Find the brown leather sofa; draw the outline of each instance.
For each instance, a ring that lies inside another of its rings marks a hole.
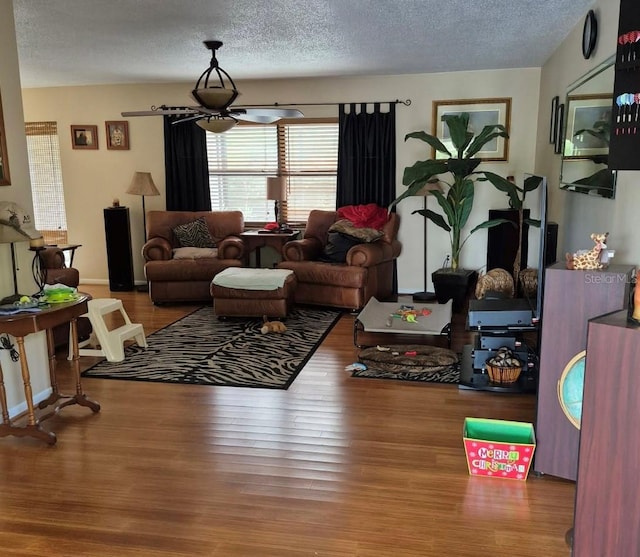
[[[242,266],[244,254],[244,244],[239,236],[244,230],[244,221],[242,211],[212,211],[208,212],[174,211],[149,211],[146,216],[147,240],[141,251],[146,263],[144,269],[149,288],[149,295],[154,304],[173,302],[211,302],[210,288],[213,277],[225,268]],[[193,257],[177,259],[176,249],[182,247],[173,231],[176,226],[186,224],[203,217],[212,238],[215,242],[215,252],[203,257],[197,254]]]
[[[397,294],[394,290],[394,262],[401,252],[401,243],[396,239],[399,226],[399,216],[392,212],[382,229],[383,236],[375,242],[357,244],[347,250],[345,263],[334,263],[319,260],[322,256],[329,239],[329,229],[340,217],[336,211],[312,210],[309,216],[306,228],[302,239],[289,242],[283,247],[283,260],[276,267],[295,271],[297,286],[294,298],[295,303],[329,306],[357,310],[362,308],[372,296],[380,300],[391,299]]]
[[[79,273],[77,269],[66,267],[64,252],[60,249],[56,247],[48,247],[38,252],[41,262],[41,266],[45,273],[45,283],[50,285],[57,284],[63,284],[70,287],[78,288],[79,284]],[[53,328],[54,344],[56,348],[68,345],[69,329],[69,324],[63,324]],[[80,317],[77,324],[79,340],[85,340],[89,338],[92,328],[88,318]]]

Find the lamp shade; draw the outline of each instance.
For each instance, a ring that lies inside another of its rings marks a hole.
[[[147,172],[135,172],[131,182],[125,193],[144,196],[157,196],[161,194],[157,189],[151,176],[151,173]]]
[[[236,126],[237,122],[232,119],[225,119],[217,117],[210,117],[212,118],[201,119],[195,122],[197,125],[203,129],[215,133],[222,133],[227,131],[231,129]]]
[[[281,201],[286,199],[286,177],[267,177],[267,199]]]
[[[33,241],[33,247],[44,244],[38,240],[42,240],[42,234],[36,230],[31,217],[25,210],[16,203],[4,201],[0,203],[0,243],[9,243],[25,241]]]
[[[425,183],[423,187],[414,194],[414,196],[426,196],[430,195],[430,192],[434,191],[438,191],[443,192],[443,189],[439,181],[434,182],[429,182]]]

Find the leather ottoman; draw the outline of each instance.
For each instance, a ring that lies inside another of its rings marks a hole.
[[[286,317],[292,306],[297,280],[293,271],[277,269],[228,268],[215,276],[211,284],[211,294],[213,298],[214,313],[219,317],[241,316],[246,317]]]

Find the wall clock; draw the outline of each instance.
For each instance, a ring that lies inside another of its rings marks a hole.
[[[585,59],[589,58],[594,50],[597,38],[597,20],[593,10],[589,10],[584,22],[582,44],[582,52]]]

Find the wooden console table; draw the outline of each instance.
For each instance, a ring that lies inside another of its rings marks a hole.
[[[87,312],[89,296],[82,294],[76,300],[52,305],[37,312],[0,316],[0,333],[8,333],[16,338],[27,407],[27,424],[23,426],[15,426],[9,417],[2,369],[0,365],[0,400],[2,415],[2,424],[0,424],[0,437],[11,435],[20,437],[27,436],[35,437],[52,445],[56,443],[56,434],[42,430],[38,422],[53,415],[63,407],[76,404],[90,408],[94,413],[100,411],[100,405],[86,396],[82,390],[79,363],[79,354],[77,336],[77,318]],[[49,370],[52,392],[47,399],[39,403],[38,408],[42,409],[57,403],[60,399],[66,399],[38,421],[35,414],[29,367],[24,346],[24,336],[46,330]],[[59,392],[56,377],[55,349],[52,329],[57,326],[68,322],[71,328],[72,350],[72,367],[74,371],[76,383],[75,395],[66,395]]]
[[[256,249],[256,267],[261,268],[261,248],[267,246],[273,247],[280,254],[285,243],[297,238],[299,231],[266,233],[256,230],[248,230],[240,234],[246,246],[247,258],[249,258],[251,252]]]

